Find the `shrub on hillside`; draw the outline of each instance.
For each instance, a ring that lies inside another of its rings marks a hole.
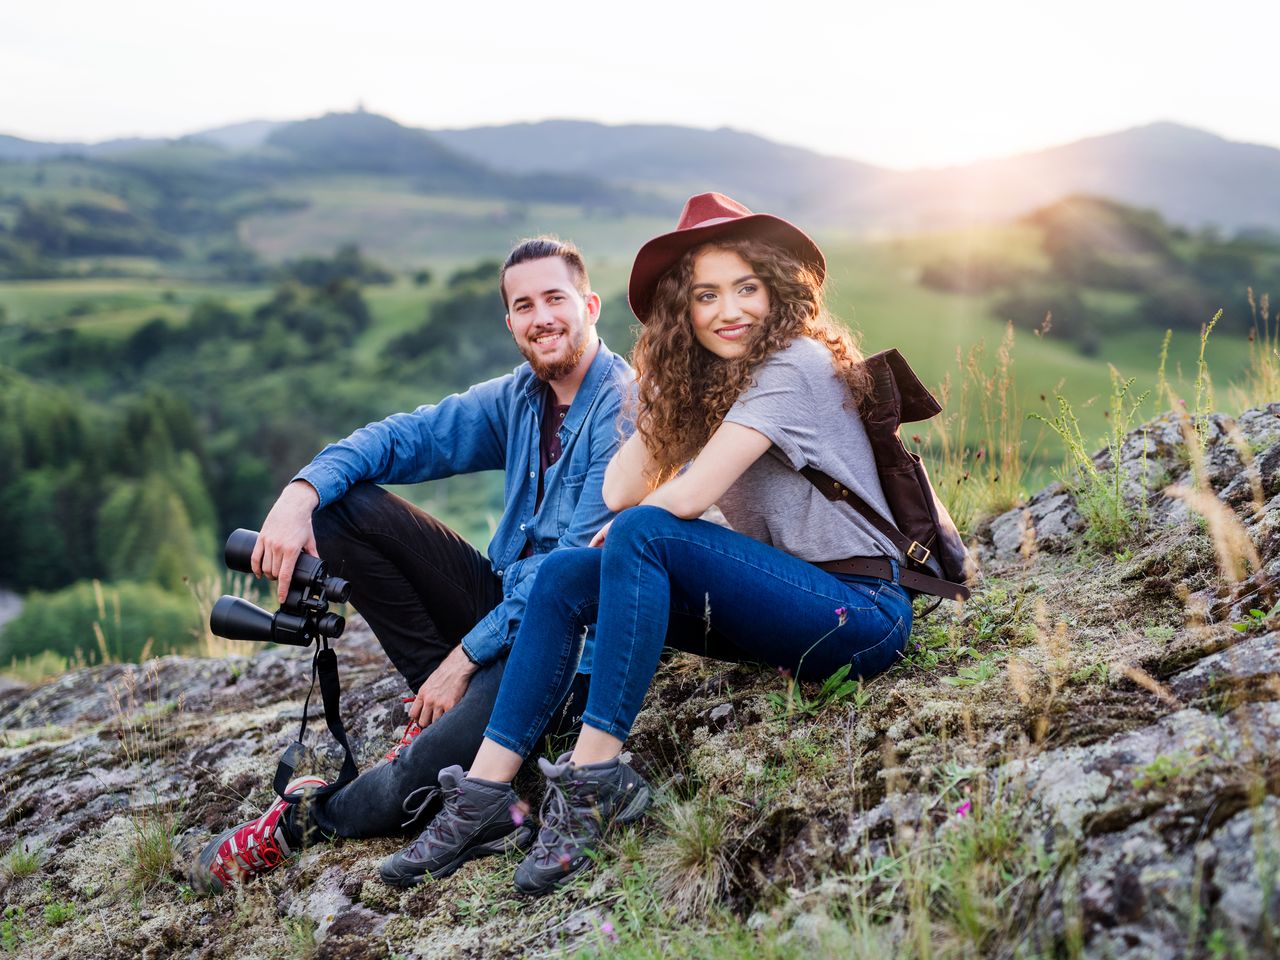
[[[997,300],[992,309],[997,316],[1013,324],[1017,328],[1028,330],[1041,330],[1048,336],[1073,342],[1085,355],[1095,355],[1099,347],[1098,337],[1088,317],[1086,306],[1078,292],[1073,287],[1051,284],[1021,286]],[[1046,326],[1046,316],[1051,317]]]
[[[191,644],[200,617],[190,596],[171,593],[155,585],[127,582],[111,585],[82,581],[57,592],[29,594],[22,612],[0,632],[0,662],[38,655],[46,650],[89,664],[107,661],[138,662],[145,649],[157,655],[181,649]]]
[[[946,257],[923,266],[919,282],[924,287],[945,292],[972,294],[981,294],[1008,287],[1020,281],[1026,273],[1024,269],[995,258],[962,258]]]

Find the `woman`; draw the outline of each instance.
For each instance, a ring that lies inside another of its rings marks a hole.
[[[897,581],[899,555],[889,541],[846,505],[827,502],[797,470],[807,464],[827,472],[890,517],[855,401],[868,389],[859,354],[848,333],[830,321],[823,307],[824,256],[812,240],[785,220],[755,213],[719,193],[689,199],[676,230],[648,242],[637,255],[628,289],[632,309],[645,325],[632,360],[640,381],[636,430],[607,467],[605,502],[620,514],[585,548],[556,550],[545,562],[509,659],[484,741],[469,772],[454,767],[440,772],[446,805],[414,844],[383,862],[381,875],[399,886],[446,875],[471,858],[527,844],[532,837],[510,783],[575,675],[584,625],[597,623],[592,675],[579,741],[556,764],[538,760],[548,782],[537,842],[516,871],[516,886],[529,893],[547,892],[588,864],[593,846],[605,828],[641,817],[650,800],[650,787],[620,756],[665,645],[722,659],[765,663],[805,679],[823,679],[845,664],[866,679],[896,661],[911,630],[912,602]],[[832,574],[815,565],[852,556],[888,557],[893,579]],[[695,519],[717,503],[733,530]]]

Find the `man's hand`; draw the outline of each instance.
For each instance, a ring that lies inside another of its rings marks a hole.
[[[471,677],[478,668],[467,656],[460,644],[448,655],[422,685],[409,710],[409,719],[425,728],[455,706],[465,693]]]
[[[319,495],[307,481],[297,480],[286,486],[263,522],[251,559],[253,574],[279,580],[278,599],[283,605],[298,556],[302,551],[318,557],[311,520],[311,516],[319,502]]]

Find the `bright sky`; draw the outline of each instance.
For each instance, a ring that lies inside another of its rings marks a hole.
[[[820,151],[895,167],[937,166],[1029,150],[1159,120],[1174,120],[1234,139],[1280,146],[1280,68],[1274,55],[1280,11],[1276,0],[1082,0],[1054,4],[1032,0],[790,0],[779,2],[683,0],[556,2],[529,0],[368,0],[114,0],[11,0],[0,7],[0,132],[41,140],[98,140],[129,135],[170,136],[248,119],[296,119],[354,107],[357,102],[411,126],[467,126],[568,117],[613,123],[654,122],[741,129]]]

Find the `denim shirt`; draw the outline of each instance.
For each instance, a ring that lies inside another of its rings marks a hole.
[[[318,509],[338,499],[357,482],[412,483],[486,470],[505,469],[504,510],[487,550],[495,574],[502,578],[504,599],[461,640],[467,656],[478,664],[488,664],[506,653],[520,624],[537,569],[548,552],[559,546],[587,546],[595,533],[613,516],[602,500],[604,470],[622,440],[619,425],[624,396],[634,389],[634,377],[627,363],[601,344],[560,428],[563,455],[545,471],[542,506],[535,512],[540,464],[540,434],[545,385],[525,362],[508,375],[473,386],[463,393],[368,425],[324,449],[294,477],[309,482],[319,494]],[[589,635],[580,670],[589,672],[591,639]],[[522,559],[527,542],[533,546],[533,555]]]

